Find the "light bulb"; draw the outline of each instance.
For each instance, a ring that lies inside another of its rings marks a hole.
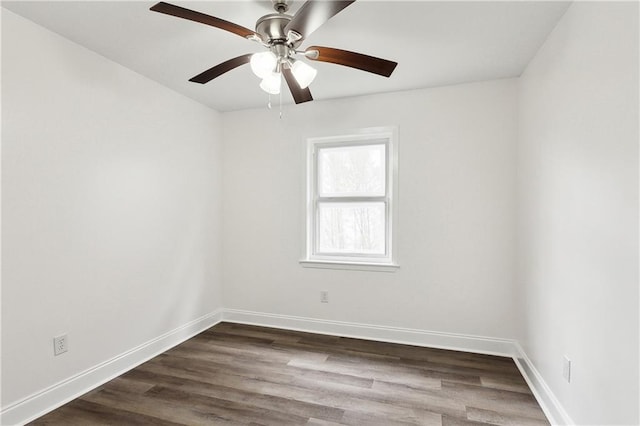
[[[277,64],[277,57],[272,51],[268,51],[257,53],[252,55],[250,61],[251,68],[255,75],[261,78],[265,78],[269,73],[273,72]]]
[[[279,94],[281,86],[281,74],[279,73],[272,72],[264,77],[261,83],[260,82],[260,87],[266,92],[270,94]]]
[[[291,69],[294,76],[300,87],[304,89],[308,87],[317,75],[317,70],[310,66],[304,62],[297,60],[293,65]]]

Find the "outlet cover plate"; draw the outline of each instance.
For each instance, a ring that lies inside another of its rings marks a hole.
[[[54,337],[54,354],[55,356],[59,355],[68,351],[68,338],[66,334]]]

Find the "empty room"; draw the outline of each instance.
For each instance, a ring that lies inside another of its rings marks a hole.
[[[167,1],[1,1],[1,292],[0,425],[26,425],[636,425],[640,424],[639,2],[635,1],[323,1],[309,0]]]

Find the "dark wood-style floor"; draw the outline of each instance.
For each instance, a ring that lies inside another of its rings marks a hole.
[[[208,330],[33,422],[32,425],[134,425],[138,424],[171,425],[395,425],[548,425],[544,415],[512,360],[508,358],[320,335],[228,323],[221,323]]]

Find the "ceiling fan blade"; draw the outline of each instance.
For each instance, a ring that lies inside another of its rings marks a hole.
[[[204,84],[233,69],[237,67],[245,64],[250,62],[250,59],[253,54],[247,54],[228,60],[213,67],[190,79],[189,81]]]
[[[202,13],[164,2],[159,2],[150,8],[150,10],[169,15],[201,23],[225,30],[243,37],[246,38],[252,38],[259,37],[259,35],[253,31],[249,29],[231,22]]]
[[[285,35],[291,30],[301,35],[303,39],[307,37],[331,18],[335,15],[354,2],[356,0],[336,1],[309,0],[302,5],[291,20],[284,29]]]
[[[308,59],[313,60],[332,63],[350,67],[373,73],[387,77],[391,75],[398,64],[395,62],[359,53],[343,50],[328,47],[312,46],[306,49],[305,54]]]
[[[282,72],[296,104],[312,101],[313,99],[309,89],[307,88],[302,89],[293,75],[292,71],[287,67],[283,67]]]

